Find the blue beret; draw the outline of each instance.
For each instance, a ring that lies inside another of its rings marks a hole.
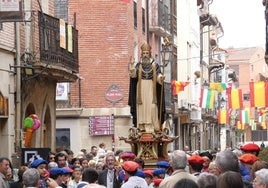
[[[158,168],[153,171],[153,175],[157,175],[164,174],[166,173],[164,169],[160,168]]]
[[[32,167],[30,168],[37,168],[39,165],[44,164],[48,164],[46,160],[42,159],[37,159],[33,161],[30,166]]]
[[[145,174],[142,170],[138,169],[135,175],[142,178],[145,178]]]
[[[64,174],[64,170],[61,168],[55,167],[57,168],[51,168],[49,172],[50,172],[51,175],[59,175],[60,173],[60,175]]]
[[[165,161],[159,161],[159,163],[158,161],[156,165],[161,168],[169,168],[170,166],[169,162]]]
[[[71,173],[68,169],[64,168],[61,168],[63,174],[70,174]]]

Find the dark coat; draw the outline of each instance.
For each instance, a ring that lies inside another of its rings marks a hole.
[[[98,182],[98,184],[102,185],[107,186],[107,179],[108,169],[106,169],[102,171],[99,173]],[[119,188],[121,187],[122,181],[120,181],[118,177],[116,177],[115,173],[114,175],[113,188]]]

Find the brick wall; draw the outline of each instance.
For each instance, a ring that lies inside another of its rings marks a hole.
[[[120,107],[127,106],[129,81],[128,70],[129,57],[134,55],[134,41],[140,45],[146,40],[146,35],[143,34],[142,29],[142,12],[141,1],[138,1],[138,27],[136,30],[133,25],[133,2],[129,3],[125,3],[119,0],[96,0],[86,1],[88,0],[79,1],[71,0],[69,3],[69,20],[74,23],[76,22],[76,27],[79,32],[79,70],[81,78],[81,93],[82,107],[89,108]],[[116,84],[123,92],[124,98],[114,106],[110,102],[105,99],[105,93],[111,84]],[[78,82],[71,84],[70,97],[71,95],[71,104],[76,105],[79,99],[79,86]],[[76,20],[74,20],[74,15],[76,12]]]

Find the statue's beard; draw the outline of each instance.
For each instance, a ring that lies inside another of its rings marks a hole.
[[[145,56],[142,60],[142,63],[145,64],[150,64],[151,62],[150,63],[150,58],[146,57]]]

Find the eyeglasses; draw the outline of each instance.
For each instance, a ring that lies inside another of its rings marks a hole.
[[[51,157],[48,159],[55,159],[55,157]]]

